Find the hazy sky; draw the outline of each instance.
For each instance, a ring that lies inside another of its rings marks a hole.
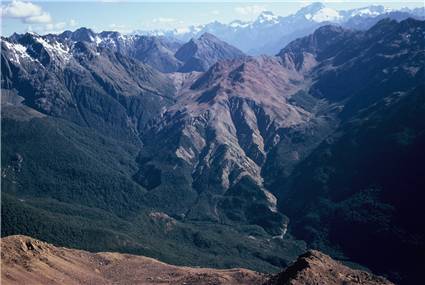
[[[134,30],[147,30],[181,28],[196,24],[204,24],[215,20],[226,23],[236,19],[245,20],[252,20],[262,12],[266,10],[282,16],[292,14],[302,7],[316,1],[230,1],[169,1],[165,2],[153,1],[121,1],[117,0],[93,1],[16,1],[2,1],[1,8],[1,35],[9,35],[15,32],[21,33],[28,31],[32,31],[42,34],[50,32],[60,32],[68,29],[73,30],[82,26],[91,28],[96,31],[109,30],[115,30],[123,32],[130,32]],[[390,1],[353,1],[336,0],[334,1],[323,1],[326,6],[336,9],[347,9],[361,7],[376,4],[390,8],[413,7],[423,7],[424,2]]]

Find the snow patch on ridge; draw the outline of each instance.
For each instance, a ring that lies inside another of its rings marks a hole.
[[[43,45],[44,48],[52,55],[56,56],[57,58],[62,60],[66,62],[70,60],[71,57],[69,48],[65,45],[61,43],[55,41],[51,43],[47,42],[46,40],[41,37],[36,37],[36,41]]]
[[[269,11],[264,11],[266,12],[261,13],[257,20],[257,22],[261,23],[269,23],[274,24],[278,22],[278,16],[274,15],[273,13]]]
[[[388,12],[394,11],[392,9],[383,7],[384,6],[369,6],[371,7],[366,7],[352,10],[351,14],[350,15],[351,17],[360,16],[378,16],[385,13],[390,13]]]
[[[11,43],[7,41],[3,41],[7,48],[7,49],[11,51],[12,58],[11,56],[10,60],[13,62],[17,64],[19,64],[21,63],[20,59],[24,58],[34,61],[34,60],[27,52],[27,48],[20,44],[16,43]]]
[[[229,24],[230,27],[235,28],[243,28],[247,27],[252,23],[248,22],[244,22],[237,20],[233,21]]]
[[[343,18],[342,17],[339,12],[333,9],[329,8],[322,8],[313,15],[311,16],[311,20],[315,21],[316,22],[322,22],[329,21],[336,22],[341,20]]]

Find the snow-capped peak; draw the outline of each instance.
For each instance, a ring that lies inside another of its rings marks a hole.
[[[11,53],[10,60],[15,63],[18,64],[22,63],[21,62],[20,58],[25,58],[30,60],[34,60],[28,55],[27,50],[27,48],[22,45],[18,43],[11,43],[6,40],[5,40],[3,41],[2,41],[7,48],[10,52]]]
[[[229,25],[230,27],[235,28],[243,28],[248,26],[252,23],[248,22],[245,22],[240,20],[236,20],[229,23]]]
[[[21,64],[27,61],[31,61],[41,63],[47,54],[49,59],[59,62],[65,63],[69,61],[71,57],[69,47],[68,45],[51,37],[51,35],[43,36],[33,33],[27,33],[24,35],[14,35],[13,40],[6,39],[3,41],[10,54],[11,61],[17,64]]]
[[[325,7],[312,14],[310,14],[306,15],[306,18],[313,21],[318,22],[323,22],[327,21],[336,22],[340,21],[342,18],[342,17],[338,11],[330,8]]]
[[[315,2],[317,3],[313,3],[302,8],[295,14],[300,15],[312,15],[316,13],[320,10],[324,8],[325,8],[324,4],[323,4],[319,2]]]
[[[39,37],[35,37],[35,40],[42,45],[46,52],[51,56],[55,58],[60,61],[67,62],[69,61],[71,57],[70,53],[69,48],[68,46],[55,40],[50,40],[41,36],[37,36]]]
[[[195,33],[199,31],[201,29],[199,28],[194,26],[190,26],[188,27],[182,27],[176,28],[173,30],[176,32],[174,33],[178,35],[188,33]]]
[[[372,6],[361,8],[351,10],[350,16],[352,17],[357,16],[377,16],[382,14],[387,13],[392,11],[392,9],[388,8],[383,7],[385,6],[378,5],[374,5]]]
[[[261,23],[277,23],[278,21],[278,16],[274,15],[271,11],[263,11],[258,17],[256,21],[256,22]]]

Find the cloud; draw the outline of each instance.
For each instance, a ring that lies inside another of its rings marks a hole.
[[[145,30],[150,30],[154,31],[163,30],[167,30],[179,28],[186,27],[187,25],[184,20],[179,19],[175,18],[159,17],[148,20],[142,20],[140,25],[140,29]]]
[[[265,6],[261,5],[250,5],[246,6],[240,6],[235,8],[235,12],[241,15],[249,17],[255,17],[257,16],[262,12],[266,10]]]
[[[1,13],[2,17],[9,18],[13,18],[20,19],[22,22],[30,24],[33,23],[49,23],[53,21],[49,13],[44,11],[41,7],[30,2],[17,0],[13,0],[13,1],[7,4],[1,6]]]
[[[52,20],[51,16],[47,13],[42,13],[41,15],[33,16],[25,18],[22,20],[26,23],[47,23],[52,22]]]
[[[151,21],[154,23],[173,23],[177,21],[177,20],[173,18],[169,18],[159,17],[160,18],[156,18]]]
[[[40,33],[60,33],[67,29],[71,29],[77,26],[77,22],[73,19],[72,19],[68,21],[54,22],[49,23],[42,25],[37,25],[33,27],[31,25],[27,28],[33,30],[34,30]]]
[[[50,23],[45,25],[45,31],[54,31],[52,32],[60,31],[64,30],[67,26],[67,23],[65,22],[59,22],[57,23]]]
[[[133,31],[133,30],[130,26],[121,24],[117,24],[113,23],[108,26],[111,30],[116,31],[122,33],[129,33]]]
[[[220,11],[218,10],[213,10],[212,9],[211,14],[215,15],[219,15],[220,13]]]
[[[44,11],[42,7],[33,3],[29,1],[21,0],[13,0],[13,1],[0,6],[0,13],[2,17],[6,18],[10,18],[17,19],[28,25],[27,30],[30,31],[35,31],[43,33],[56,33],[61,32],[67,28],[74,27],[78,24],[74,19],[67,21],[62,21],[58,22],[54,21],[51,16],[48,12]]]
[[[77,26],[77,23],[75,19],[70,19],[69,21],[69,25],[70,27],[74,27]]]

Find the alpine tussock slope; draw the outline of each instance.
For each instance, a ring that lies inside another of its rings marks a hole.
[[[330,284],[334,285],[345,284],[383,285],[392,283],[383,278],[363,271],[350,269],[320,252],[316,251],[310,251],[303,255],[294,263],[282,272],[275,276],[270,276],[260,273],[244,269],[222,269],[196,268],[172,266],[147,257],[107,252],[101,253],[94,253],[78,250],[58,247],[26,236],[16,235],[1,239],[2,255],[1,253],[2,268],[1,275],[3,284],[136,284],[183,284],[189,285],[200,284],[252,285],[259,284],[269,285],[298,284]]]
[[[147,257],[115,253],[108,252],[100,253],[92,253],[85,251],[58,247],[26,236],[18,235],[3,238],[1,242],[2,252],[1,256],[2,266],[2,284],[42,284],[46,285],[61,284],[142,284],[146,285],[153,284],[235,284],[261,284],[265,278],[263,274],[244,269],[232,269],[224,270],[201,268],[180,267],[169,265]]]

